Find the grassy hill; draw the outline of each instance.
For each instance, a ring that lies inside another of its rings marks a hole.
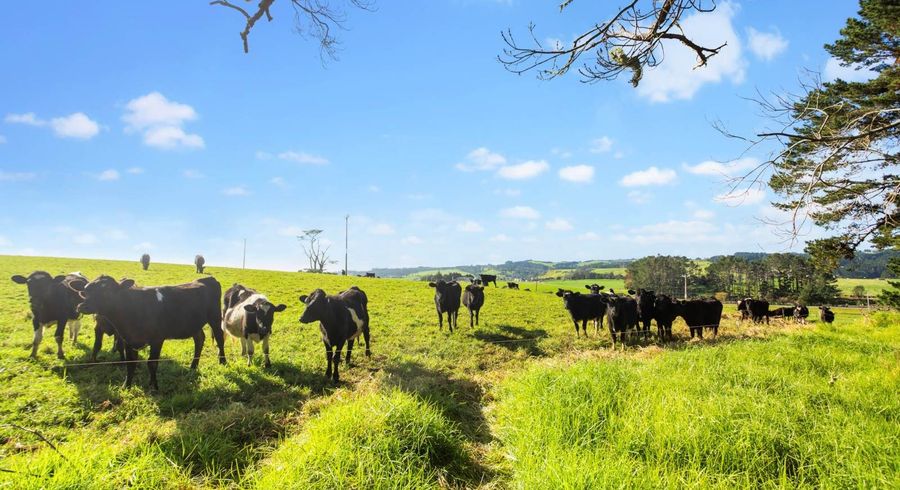
[[[66,361],[57,361],[51,332],[46,335],[37,360],[27,358],[31,335],[25,288],[5,279],[0,284],[0,484],[10,488],[234,487],[271,488],[505,487],[548,488],[731,486],[894,487],[900,486],[900,364],[900,319],[895,313],[864,316],[861,310],[838,309],[835,326],[738,325],[733,305],[728,305],[718,340],[688,341],[683,323],[675,323],[676,341],[667,344],[643,343],[612,352],[606,334],[577,338],[560,300],[543,288],[530,292],[489,287],[480,327],[470,328],[463,313],[456,333],[438,332],[430,288],[420,282],[209,267],[224,287],[238,281],[290,306],[276,318],[272,344],[273,368],[265,370],[259,357],[248,367],[235,341],[227,344],[228,366],[216,364],[210,334],[197,372],[188,369],[192,341],[170,341],[164,346],[157,393],[146,391],[147,368],[139,366],[136,387],[123,389],[124,369],[114,364],[84,365],[93,339],[89,320],[76,346],[66,340]],[[333,293],[354,283],[369,293],[374,355],[368,359],[355,351],[356,366],[342,369],[342,384],[333,386],[324,379],[325,358],[317,326],[299,324],[298,295],[319,287]],[[175,284],[197,278],[191,265],[154,264],[145,273],[136,262],[0,257],[0,277],[43,269],[55,274],[79,270],[93,278],[100,273],[133,278],[141,285]],[[106,350],[103,362],[117,359]]]

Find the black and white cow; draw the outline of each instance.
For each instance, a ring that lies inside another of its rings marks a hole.
[[[469,284],[464,289],[462,300],[463,305],[467,308],[470,314],[470,327],[473,327],[479,323],[479,316],[480,310],[484,304],[485,300],[484,290],[484,286],[481,285]]]
[[[198,254],[195,257],[194,263],[196,268],[196,273],[201,274],[204,272],[205,260],[203,256]]]
[[[745,298],[738,303],[738,308],[742,313],[742,318],[748,317],[755,323],[762,323],[764,320],[768,325],[769,321],[768,313],[769,309],[769,305],[768,301],[749,298]]]
[[[350,366],[352,349],[354,340],[362,333],[366,341],[366,355],[370,357],[369,340],[369,317],[367,307],[368,300],[366,295],[359,287],[354,286],[336,295],[327,295],[323,289],[316,289],[309,295],[303,295],[299,297],[301,303],[305,304],[306,308],[298,321],[302,323],[320,322],[320,328],[323,343],[325,347],[327,363],[326,377],[330,376],[335,383],[339,381],[338,368],[344,343],[348,345],[347,360],[348,367]]]
[[[581,331],[587,336],[586,326],[588,321],[594,321],[595,333],[598,333],[603,324],[603,317],[607,310],[607,299],[604,295],[594,294],[583,294],[559,288],[555,295],[563,299],[564,306],[569,313],[575,326],[576,336],[580,336],[579,327],[579,322],[581,325]]]
[[[461,286],[455,281],[446,282],[442,280],[435,282],[430,282],[429,286],[435,289],[434,301],[439,319],[439,330],[442,330],[443,322],[443,314],[447,313],[449,330],[452,334],[454,327],[458,326],[457,319],[460,306]]]
[[[793,313],[795,322],[802,324],[806,324],[807,320],[809,316],[809,310],[807,306],[798,304],[794,306],[794,311]]]
[[[519,290],[519,284],[514,282],[507,282],[507,287],[508,289]]]
[[[241,343],[241,356],[247,356],[248,366],[252,364],[255,342],[261,342],[263,350],[266,368],[271,367],[269,352],[269,340],[272,330],[275,312],[281,312],[286,309],[286,305],[282,304],[275,305],[269,301],[267,297],[254,290],[235,283],[225,293],[223,301],[223,329],[229,336],[239,339]]]
[[[217,280],[211,277],[205,277],[189,283],[173,286],[147,287],[136,287],[133,280],[125,279],[120,282],[108,276],[103,275],[84,286],[79,283],[72,284],[71,289],[80,291],[82,300],[77,309],[80,313],[95,314],[106,319],[124,344],[127,362],[126,386],[130,386],[133,381],[137,358],[137,350],[149,345],[150,349],[147,363],[150,374],[150,387],[158,390],[156,374],[162,346],[165,340],[193,338],[194,342],[194,355],[190,369],[197,369],[205,338],[203,325],[210,325],[218,348],[219,363],[225,364],[224,337],[222,330],[221,287]]]
[[[62,346],[66,324],[69,324],[70,338],[75,344],[80,327],[81,316],[76,310],[76,306],[81,301],[77,293],[70,289],[69,285],[79,285],[84,286],[88,281],[81,273],[75,272],[65,275],[52,276],[44,271],[35,271],[27,276],[15,275],[11,278],[13,282],[27,286],[34,333],[31,357],[36,358],[39,345],[43,337],[43,328],[56,325],[54,334],[57,344],[57,356],[60,360],[65,358]]]
[[[820,306],[820,320],[825,323],[830,324],[834,322],[835,316],[834,312],[830,308],[826,306]]]
[[[146,253],[141,256],[140,262],[144,271],[148,270],[150,263],[150,255]]]

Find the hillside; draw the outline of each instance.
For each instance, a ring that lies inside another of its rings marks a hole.
[[[228,366],[217,365],[209,333],[198,371],[188,369],[192,341],[168,341],[163,348],[158,393],[148,392],[146,366],[138,367],[137,386],[123,389],[124,369],[114,364],[84,365],[93,338],[89,319],[76,346],[66,340],[66,361],[56,360],[52,334],[46,334],[37,361],[28,358],[31,333],[25,288],[5,279],[0,286],[0,486],[15,488],[355,488],[420,487],[552,488],[723,486],[897,487],[900,483],[900,389],[900,317],[883,313],[863,317],[861,310],[838,309],[835,325],[739,324],[732,304],[727,306],[719,338],[691,342],[680,319],[675,326],[676,341],[661,345],[649,341],[612,351],[606,334],[577,338],[560,300],[548,291],[531,292],[489,287],[480,327],[471,328],[463,312],[456,333],[438,332],[430,287],[420,282],[210,267],[207,271],[226,286],[238,281],[288,305],[288,310],[276,316],[272,345],[273,368],[264,369],[259,355],[248,367],[235,342],[227,342]],[[342,383],[334,387],[324,378],[325,358],[317,326],[297,323],[302,308],[296,297],[319,286],[333,293],[354,283],[369,293],[373,357],[354,351],[355,367],[341,369]],[[149,272],[130,262],[0,256],[0,275],[7,277],[41,268],[55,274],[78,270],[93,278],[101,273],[135,279],[140,286],[180,283],[199,277],[189,265],[152,264]],[[117,358],[105,348],[101,360],[113,363]]]

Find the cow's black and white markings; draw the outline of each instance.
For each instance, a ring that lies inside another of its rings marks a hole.
[[[797,304],[799,305],[795,305],[793,314],[795,322],[802,324],[806,324],[807,320],[809,316],[809,310],[807,306]]]
[[[253,290],[239,284],[235,284],[225,292],[223,303],[223,329],[229,336],[239,339],[241,343],[241,356],[247,356],[248,365],[252,364],[255,343],[261,342],[264,355],[265,367],[271,367],[269,347],[269,342],[273,327],[275,313],[284,311],[287,305],[281,304],[275,305],[269,301],[267,297]]]
[[[57,356],[60,360],[65,358],[62,345],[64,337],[65,327],[68,323],[70,331],[70,338],[75,344],[81,325],[81,315],[77,312],[76,307],[80,300],[77,293],[70,289],[69,285],[79,285],[83,287],[87,282],[87,278],[79,272],[75,272],[65,275],[52,276],[44,271],[35,271],[27,276],[15,275],[11,278],[13,282],[27,286],[30,308],[32,317],[33,337],[31,357],[35,358],[43,336],[43,328],[56,325],[54,336],[57,343]]]
[[[353,342],[362,333],[366,342],[366,355],[370,356],[369,339],[369,318],[367,306],[368,302],[366,294],[358,287],[354,286],[336,295],[327,295],[323,289],[316,289],[309,295],[300,296],[300,302],[307,305],[299,320],[302,323],[319,322],[322,339],[326,352],[327,365],[326,377],[330,376],[334,382],[339,382],[339,375],[338,368],[344,343],[348,345],[347,361],[350,366]]]
[[[768,301],[749,298],[745,298],[738,303],[738,308],[742,313],[742,319],[750,318],[755,323],[762,323],[764,320],[768,325],[769,321],[768,310],[769,312],[769,305]]]

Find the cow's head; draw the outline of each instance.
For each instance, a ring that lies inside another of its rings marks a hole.
[[[37,307],[49,298],[54,286],[63,282],[65,276],[61,275],[54,277],[44,271],[35,271],[27,276],[15,275],[10,278],[14,283],[26,285],[29,295],[29,300],[32,307]]]
[[[282,304],[275,305],[266,300],[253,304],[245,305],[244,309],[246,313],[247,331],[255,330],[261,338],[267,336],[272,332],[272,328],[274,321],[274,313],[286,310],[286,305]]]
[[[321,289],[316,289],[309,295],[301,295],[299,299],[306,307],[299,320],[302,323],[309,323],[317,321],[321,321],[326,318],[328,311],[328,301],[326,293]]]
[[[68,285],[70,289],[78,292],[82,300],[76,308],[79,313],[92,314],[98,313],[100,309],[118,302],[117,294],[121,291],[129,289],[134,286],[135,281],[130,279],[125,279],[118,281],[109,276],[102,275],[85,285],[82,283],[72,283]]]
[[[484,286],[480,285],[470,284],[465,287],[465,290],[472,293],[476,295],[480,293],[483,294]]]
[[[458,282],[454,281],[447,282],[440,280],[436,282],[429,282],[429,287],[434,288],[437,294],[450,294],[454,288],[454,286],[458,286]]]
[[[586,285],[585,286],[586,289],[590,290],[592,294],[598,294],[606,287],[595,283],[594,284]]]

